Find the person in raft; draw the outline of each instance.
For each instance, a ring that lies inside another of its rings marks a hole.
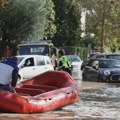
[[[1,60],[0,65],[0,75],[1,73],[0,78],[0,89],[7,90],[5,91],[10,91],[16,93],[15,88],[16,84],[18,80],[18,74],[19,68],[17,66],[17,57],[13,56],[14,57],[11,57],[5,60]]]

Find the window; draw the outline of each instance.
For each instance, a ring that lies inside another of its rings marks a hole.
[[[25,67],[30,66],[34,66],[34,59],[32,58],[28,58],[27,60],[26,58],[24,65]]]
[[[47,64],[51,64],[51,61],[48,59],[46,59]]]
[[[43,57],[37,57],[36,60],[37,66],[44,65],[45,65],[45,61]]]
[[[18,48],[18,53],[21,55],[33,54],[44,55],[48,55],[49,53],[49,46],[47,45],[41,45],[37,44],[39,45],[33,44],[35,45],[20,45]]]

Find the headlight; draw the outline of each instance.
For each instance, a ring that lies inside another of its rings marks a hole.
[[[110,71],[109,70],[105,70],[104,73],[104,75],[108,76],[109,74],[110,76]]]

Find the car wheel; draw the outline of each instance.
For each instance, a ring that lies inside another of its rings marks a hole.
[[[100,75],[98,78],[98,82],[104,82],[104,80],[102,76]]]

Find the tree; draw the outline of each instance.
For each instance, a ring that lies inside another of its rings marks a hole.
[[[16,46],[18,44],[23,40],[39,40],[43,38],[47,33],[46,34],[46,29],[48,28],[51,23],[50,19],[49,22],[50,24],[48,24],[48,16],[47,18],[48,13],[46,5],[46,3],[49,1],[45,0],[10,0],[6,0],[6,2],[9,2],[10,6],[11,7],[7,8],[2,7],[0,12],[0,16],[3,16],[0,18],[0,22],[1,38],[1,49],[4,50],[4,48],[8,45],[9,47],[13,47],[13,43]],[[4,3],[4,5],[6,4],[8,3]],[[53,17],[51,13],[52,19]],[[48,5],[49,7],[49,4]],[[51,8],[52,10],[52,7]]]
[[[3,52],[4,54],[4,49],[6,45],[5,44],[6,40],[4,43],[3,38],[3,33],[4,35],[3,31],[3,27],[5,24],[3,15],[6,15],[5,13],[7,13],[5,12],[9,10],[10,7],[11,9],[11,2],[8,0],[0,0],[0,57],[1,59]]]
[[[120,28],[118,27],[119,25],[120,10],[119,9],[120,5],[120,1],[118,0],[89,0],[81,0],[80,2],[82,7],[80,8],[86,8],[87,11],[89,11],[86,17],[86,35],[93,33],[94,33],[94,40],[90,42],[94,45],[93,47],[102,52],[104,51],[105,46],[111,47],[110,46],[117,43],[119,39],[119,34]]]
[[[55,23],[57,28],[57,31],[53,39],[54,44],[58,46],[64,46],[77,45],[79,43],[81,31],[80,30],[80,16],[79,5],[78,5],[76,0],[69,0],[71,1],[65,0],[53,0],[53,1],[55,5],[55,10],[56,14],[55,19],[56,17],[55,21],[56,19]]]
[[[55,23],[55,12],[53,8],[55,7],[52,1],[53,0],[46,0],[46,6],[45,4],[46,9],[46,13],[47,25],[45,26],[47,26],[45,30],[45,36],[48,38],[46,39],[51,39],[54,35],[56,32],[56,27],[54,21]]]

